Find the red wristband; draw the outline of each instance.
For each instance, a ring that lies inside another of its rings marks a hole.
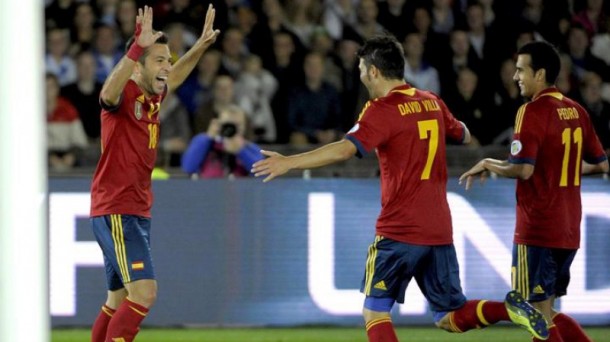
[[[130,47],[130,48],[127,53],[126,56],[130,59],[137,62],[144,52],[144,48],[140,47],[135,41]]]

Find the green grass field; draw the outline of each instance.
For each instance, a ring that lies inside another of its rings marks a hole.
[[[312,327],[310,328],[266,328],[204,329],[151,329],[143,328],[137,337],[136,342],[367,342],[363,327],[347,328],[326,328]],[[427,341],[440,342],[506,342],[531,341],[529,335],[525,330],[509,327],[493,327],[483,330],[472,331],[462,334],[453,334],[436,329],[425,327],[402,327],[397,329],[398,338],[403,342],[412,341],[423,342]],[[89,331],[82,329],[74,330],[66,329],[52,331],[52,342],[89,342]],[[595,342],[610,342],[610,327],[606,328],[587,328],[586,331]]]

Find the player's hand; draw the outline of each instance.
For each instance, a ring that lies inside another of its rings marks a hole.
[[[268,175],[262,182],[268,182],[276,177],[284,174],[290,170],[287,158],[277,152],[261,150],[261,153],[269,158],[254,163],[251,171],[256,177]]]
[[[209,45],[215,42],[217,38],[221,31],[213,28],[215,16],[215,8],[210,4],[207,9],[206,16],[202,33],[200,40],[202,40],[204,44]]]
[[[144,6],[144,9],[138,9],[138,14],[136,18],[136,26],[134,34],[137,43],[141,48],[146,48],[154,44],[163,34],[163,32],[154,32],[152,28],[153,14],[152,8],[148,6]]]
[[[481,160],[474,166],[469,170],[461,175],[459,179],[459,184],[462,184],[464,180],[466,180],[465,189],[468,190],[471,188],[474,177],[478,175],[480,178],[480,183],[484,183],[489,173],[484,166],[484,160]]]

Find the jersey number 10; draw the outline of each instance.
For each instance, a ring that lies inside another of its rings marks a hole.
[[[574,186],[579,186],[580,184],[581,153],[582,149],[582,130],[579,126],[578,128],[574,129],[573,134],[571,128],[565,128],[562,133],[562,143],[564,146],[564,154],[562,164],[562,168],[560,182],[559,186],[564,187],[568,186],[568,168],[569,164],[571,147],[572,143],[576,144],[577,151],[576,152],[575,168],[574,177]]]

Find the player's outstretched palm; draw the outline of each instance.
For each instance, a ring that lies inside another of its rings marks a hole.
[[[287,158],[279,153],[270,151],[266,151],[262,150],[261,153],[269,158],[254,163],[251,171],[256,177],[268,175],[262,182],[267,182],[275,178],[284,174],[290,170],[288,163]]]
[[[153,19],[153,9],[148,6],[144,6],[144,9],[138,9],[138,14],[136,18],[136,28],[134,34],[136,38],[136,42],[141,48],[146,48],[154,44],[163,34],[163,32],[157,32],[153,31],[152,25]]]
[[[210,4],[207,9],[206,16],[202,33],[201,38],[205,44],[211,44],[215,42],[220,32],[219,30],[215,30],[213,27],[215,16],[215,8]]]

